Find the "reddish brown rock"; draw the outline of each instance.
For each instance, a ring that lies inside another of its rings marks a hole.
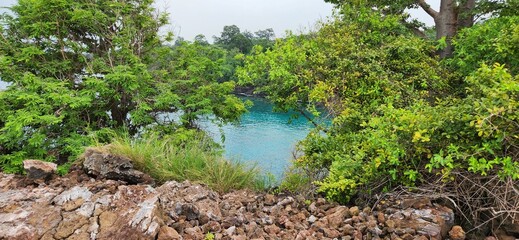
[[[323,228],[324,236],[330,238],[334,239],[332,238],[337,238],[341,235],[339,231],[335,229],[331,229],[328,228],[324,229]]]
[[[386,223],[385,222],[385,214],[382,212],[378,212],[377,215],[377,221],[382,224]]]
[[[178,233],[175,229],[172,228],[167,226],[164,226],[160,228],[158,235],[157,240],[179,240],[183,239]]]
[[[269,226],[265,226],[264,229],[266,233],[272,236],[278,234],[281,230],[278,226],[274,225],[267,225]]]
[[[360,212],[359,207],[355,206],[350,208],[349,207],[349,212],[350,216],[358,216]]]
[[[461,226],[455,225],[457,226],[453,226],[451,230],[449,232],[449,236],[451,240],[465,240],[466,237],[465,232]]]
[[[265,205],[270,206],[274,205],[275,203],[276,205],[276,199],[274,195],[270,194],[266,194],[264,197],[264,201]]]

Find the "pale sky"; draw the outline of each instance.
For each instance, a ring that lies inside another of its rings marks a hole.
[[[242,31],[247,30],[253,32],[269,28],[273,28],[277,37],[283,37],[286,30],[291,30],[295,32],[313,27],[318,20],[323,19],[332,14],[332,5],[326,3],[322,0],[157,0],[157,5],[159,9],[166,9],[171,15],[171,24],[170,28],[175,34],[183,37],[187,40],[192,40],[197,34],[204,34],[210,41],[214,35],[219,36],[225,25],[237,25]]]
[[[187,40],[193,40],[194,36],[200,34],[204,34],[211,42],[214,35],[219,36],[225,25],[237,25],[242,31],[246,30],[253,32],[273,27],[276,37],[283,37],[286,30],[290,30],[296,33],[305,30],[312,29],[315,25],[316,21],[325,19],[332,14],[332,5],[324,2],[324,0],[156,0],[156,7],[160,10],[165,10],[170,13],[171,23],[166,29],[173,32],[177,36],[183,37]],[[432,19],[421,10],[411,10],[412,15],[427,23],[432,26]],[[10,6],[16,2],[16,0],[0,0],[0,6]],[[427,2],[437,9],[439,5],[440,0],[430,0]]]

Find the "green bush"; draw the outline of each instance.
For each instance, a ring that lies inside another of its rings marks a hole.
[[[473,27],[462,30],[456,37],[453,42],[456,49],[454,56],[449,62],[453,64],[457,71],[466,76],[474,72],[483,64],[491,65],[495,63],[503,64],[509,69],[512,74],[519,74],[519,16],[508,16],[493,19],[477,24]]]
[[[205,184],[212,189],[221,193],[233,190],[246,188],[251,189],[264,189],[263,182],[258,170],[255,166],[251,167],[236,161],[230,161],[223,158],[220,151],[214,150],[214,142],[206,137],[200,132],[193,130],[182,130],[175,134],[163,136],[159,136],[155,134],[150,134],[141,138],[119,137],[115,138],[106,148],[112,153],[130,158],[136,168],[148,174],[160,183],[171,180],[180,181],[187,180]]]
[[[519,180],[519,163],[515,157],[519,152],[519,83],[518,78],[511,76],[503,66],[497,64],[492,67],[483,66],[473,75],[467,78],[467,97],[463,99],[451,98],[440,100],[434,106],[421,100],[406,108],[395,108],[390,105],[381,105],[378,109],[378,114],[362,124],[363,129],[356,132],[334,132],[330,135],[319,137],[326,145],[327,155],[334,157],[330,167],[330,172],[327,178],[318,183],[320,191],[324,192],[329,198],[340,201],[348,201],[351,196],[359,193],[368,194],[393,186],[405,185],[414,186],[429,182],[434,182],[439,178],[446,182],[454,180],[452,171],[464,171],[480,175],[496,175],[503,179]],[[305,143],[308,149],[314,149],[315,143],[320,141],[306,139]]]

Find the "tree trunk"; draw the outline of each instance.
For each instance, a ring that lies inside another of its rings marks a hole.
[[[458,29],[457,12],[457,8],[455,0],[442,0],[441,2],[439,14],[434,19],[436,27],[436,38],[437,40],[445,38],[446,44],[445,48],[439,50],[438,53],[440,58],[444,58],[452,56],[454,50],[452,44],[452,39],[456,34]]]
[[[441,58],[444,58],[452,56],[454,50],[452,44],[452,39],[456,34],[459,29],[472,26],[474,22],[474,16],[472,12],[475,7],[475,0],[463,0],[458,4],[456,0],[441,0],[439,12],[435,10],[424,0],[416,0],[416,3],[429,15],[434,19],[436,30],[436,39],[439,40],[445,37],[446,44],[445,48],[439,50],[438,53]]]
[[[475,8],[475,4],[476,6],[475,0],[465,0],[460,4],[458,12],[458,30],[462,29],[460,28],[472,27],[474,23],[474,15],[473,11]]]

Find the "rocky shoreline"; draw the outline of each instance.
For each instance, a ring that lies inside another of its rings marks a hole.
[[[86,174],[93,172],[79,167],[62,177],[54,176],[46,179],[34,179],[34,166],[27,176],[21,176],[0,173],[0,239],[269,239],[436,239],[465,239],[465,234],[459,226],[454,226],[454,212],[449,208],[433,204],[427,199],[387,199],[380,202],[375,209],[367,208],[361,209],[356,206],[342,206],[335,203],[330,203],[321,198],[312,200],[297,196],[275,195],[242,190],[223,194],[212,191],[202,185],[185,182],[180,183],[171,181],[156,187],[149,183],[129,184],[125,181]],[[114,177],[114,171],[106,172]],[[106,165],[97,169],[107,169]],[[99,161],[101,165],[108,161]],[[116,166],[121,166],[120,161]]]

